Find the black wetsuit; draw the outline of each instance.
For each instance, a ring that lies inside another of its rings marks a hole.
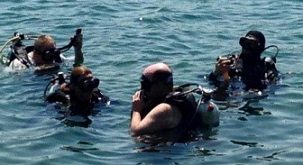
[[[174,128],[165,130],[151,134],[143,135],[139,136],[141,137],[139,141],[146,143],[155,143],[155,144],[169,141],[172,142],[184,142],[189,140],[192,136],[190,132],[195,129],[199,127],[199,122],[201,122],[202,121],[197,118],[201,115],[197,115],[196,112],[197,103],[196,103],[194,95],[191,93],[178,97],[167,95],[168,96],[164,99],[159,100],[155,101],[147,107],[146,107],[142,113],[142,118],[144,118],[149,112],[152,109],[156,106],[161,103],[165,103],[176,106],[182,115],[182,118],[179,124]],[[183,92],[184,88],[177,88],[177,91],[173,91],[176,92]]]
[[[45,100],[50,103],[54,103],[58,102],[63,104],[66,105],[70,104],[70,98],[73,96],[70,96],[70,93],[65,93],[59,90],[47,96]],[[100,102],[105,103],[109,101],[109,99],[107,96],[103,95],[99,89],[95,89],[93,92],[91,102],[86,106],[84,107],[88,107],[92,109],[94,104]],[[76,107],[70,106],[69,108],[71,112],[71,115],[78,115],[87,116],[91,114],[91,112],[85,111],[83,111],[81,107]]]
[[[234,66],[240,65],[242,69],[237,69],[239,68],[234,67],[230,69],[229,74],[230,78],[239,77],[240,77],[245,86],[244,90],[255,89],[262,90],[266,88],[268,83],[269,84],[278,80],[279,74],[278,70],[276,68],[274,63],[270,63],[265,60],[265,58],[261,58],[260,60],[253,62],[252,61],[244,62],[244,59],[242,64],[236,64],[232,65]],[[209,79],[214,85],[219,87],[223,82],[219,80],[219,75],[217,75],[213,72],[212,71],[208,77]],[[238,58],[238,55],[234,55],[232,56]],[[238,61],[234,62],[237,63]]]
[[[165,102],[169,104],[171,104],[177,106],[180,111],[182,115],[182,119],[178,126],[177,125],[178,129],[180,129],[187,130],[192,128],[195,127],[196,117],[197,117],[196,112],[197,102],[196,104],[195,98],[192,93],[190,93],[180,97],[170,97],[166,98]]]

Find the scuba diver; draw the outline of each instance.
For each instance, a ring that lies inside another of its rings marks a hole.
[[[130,131],[133,136],[139,136],[149,134],[160,134],[162,135],[170,133],[174,137],[167,137],[175,139],[172,141],[178,141],[184,137],[188,131],[202,125],[201,112],[199,108],[205,108],[216,113],[216,119],[210,121],[213,126],[219,126],[218,109],[215,104],[212,103],[207,100],[202,100],[204,107],[197,103],[195,98],[192,92],[196,89],[190,91],[186,89],[187,85],[174,88],[173,85],[173,76],[171,68],[166,63],[156,63],[150,65],[144,69],[141,78],[141,89],[132,96],[132,111],[131,116]]]
[[[61,48],[57,48],[54,40],[51,36],[47,35],[42,35],[38,36],[28,35],[18,33],[14,33],[14,37],[7,41],[0,51],[0,54],[6,46],[11,42],[10,48],[11,50],[8,55],[8,57],[2,56],[0,61],[10,68],[15,71],[22,70],[29,68],[34,68],[36,72],[45,71],[56,70],[60,68],[60,64],[66,59],[61,53],[69,50],[73,45],[76,50],[78,48],[74,46],[74,38],[71,39],[69,44]],[[26,46],[23,44],[22,40],[34,40],[34,45],[30,46]],[[76,30],[76,35],[79,35],[81,33],[81,29]]]
[[[100,80],[92,75],[92,71],[86,67],[82,65],[84,60],[83,56],[82,47],[82,36],[81,31],[78,31],[75,36],[71,39],[75,54],[75,59],[72,70],[70,75],[66,75],[62,72],[59,72],[49,83],[46,87],[44,91],[44,98],[46,102],[50,103],[54,103],[63,107],[66,107],[67,111],[64,111],[64,117],[76,116],[80,116],[89,121],[88,116],[92,114],[94,105],[98,103],[103,103],[107,105],[110,103],[109,98],[101,93],[99,88]],[[70,121],[74,125],[80,124],[75,121]]]
[[[216,65],[214,70],[209,74],[208,79],[218,88],[215,95],[214,94],[214,99],[220,100],[224,100],[227,96],[226,90],[230,89],[231,91],[235,89],[240,88],[245,91],[261,91],[267,88],[268,85],[275,84],[279,79],[279,73],[276,67],[276,57],[279,51],[278,46],[272,45],[265,47],[265,38],[263,34],[259,31],[249,31],[245,36],[240,38],[239,43],[242,48],[241,54],[231,54],[224,56],[218,57]],[[275,47],[277,51],[275,55],[271,57],[261,57],[262,52],[271,47]],[[237,86],[232,82],[238,82],[236,81],[240,81],[242,85]]]
[[[53,103],[59,103],[63,105],[68,106],[70,111],[68,111],[69,115],[74,115],[87,116],[92,114],[93,105],[100,102],[107,103],[109,102],[109,98],[101,93],[102,92],[98,89],[100,81],[99,79],[94,77],[90,69],[89,69],[84,66],[77,66],[73,68],[69,80],[65,80],[67,76],[64,75],[63,72],[59,72],[57,77],[54,78],[47,86],[44,93],[44,97],[46,102]],[[49,90],[48,95],[47,90]]]

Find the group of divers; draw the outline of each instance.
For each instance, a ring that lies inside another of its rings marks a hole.
[[[218,127],[220,122],[219,118],[220,114],[217,104],[239,95],[246,99],[262,97],[266,96],[265,90],[270,86],[277,84],[280,80],[280,74],[276,67],[276,60],[279,50],[276,45],[265,46],[265,36],[259,31],[249,31],[246,35],[240,38],[239,43],[242,49],[240,53],[234,53],[218,57],[213,71],[206,77],[209,83],[214,89],[205,88],[197,83],[191,83],[178,86],[174,86],[172,70],[168,64],[162,62],[151,64],[144,69],[141,78],[141,88],[133,95],[130,128],[131,134],[137,138],[148,137],[168,134],[169,141],[179,141],[185,137],[192,136],[193,132],[206,128]],[[60,48],[56,47],[54,39],[48,35],[28,35],[20,33],[15,33],[0,49],[1,59],[1,63],[6,66],[11,70],[16,71],[31,69],[36,73],[55,73],[46,86],[44,93],[44,100],[51,105],[59,105],[59,113],[67,124],[71,123],[74,125],[88,126],[91,122],[88,117],[94,112],[94,106],[97,104],[109,105],[110,101],[109,97],[103,94],[99,88],[99,84],[100,80],[94,76],[91,70],[83,65],[84,59],[82,49],[82,42],[83,38],[81,29],[77,29],[74,35],[66,46]],[[74,48],[74,63],[70,73],[67,74],[60,71],[60,66],[67,58],[62,55],[71,48]],[[273,56],[267,57],[262,57],[262,53],[269,48],[276,48],[276,52]],[[34,40],[34,45],[28,46],[24,44],[23,40]],[[8,54],[4,53],[5,48],[9,48]]]

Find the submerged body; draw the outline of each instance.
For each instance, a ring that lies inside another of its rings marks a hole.
[[[173,83],[172,72],[169,66],[163,63],[157,63],[149,66],[144,70],[141,79],[141,90],[137,91],[133,96],[133,99],[130,128],[131,134],[134,136],[144,137],[152,135],[164,135],[162,141],[179,141],[185,138],[188,133],[203,125],[201,115],[200,106],[197,105],[196,99],[192,93],[184,93],[185,88],[178,87],[173,89]],[[210,102],[204,102],[207,104]]]
[[[99,83],[99,79],[95,78],[92,73],[89,69],[83,66],[78,66],[80,67],[75,67],[72,71],[69,81],[62,80],[63,74],[64,73],[60,73],[56,79],[51,82],[53,85],[49,87],[48,85],[47,89],[49,88],[49,93],[45,97],[45,101],[52,103],[59,103],[68,107],[70,111],[69,115],[78,115],[87,116],[92,114],[92,110],[93,106],[97,103],[105,103],[109,102],[109,98],[101,93],[102,92],[98,89]]]
[[[279,79],[279,73],[276,67],[276,56],[271,58],[271,57],[262,58],[261,53],[269,47],[265,48],[265,38],[261,32],[257,31],[249,31],[245,37],[240,38],[239,42],[242,47],[242,52],[239,54],[234,54],[222,57],[219,57],[214,71],[209,74],[208,78],[218,89],[214,98],[218,100],[225,100],[228,96],[228,91],[237,91],[237,90],[261,92],[269,86],[276,83]]]

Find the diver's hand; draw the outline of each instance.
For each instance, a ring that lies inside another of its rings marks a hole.
[[[71,38],[72,46],[77,49],[81,49],[83,44],[83,36],[80,32],[80,34],[76,34],[75,36]]]
[[[141,91],[137,91],[132,97],[132,110],[140,113],[141,112],[143,111],[145,104],[143,100],[143,95]]]
[[[69,85],[66,83],[64,83],[60,85],[60,90],[65,93],[68,94],[70,91]]]
[[[230,76],[229,78],[229,73],[232,62],[230,59],[221,59],[216,63],[215,70],[215,74],[218,75],[223,75],[223,77],[225,81],[229,80]]]
[[[75,57],[73,66],[75,67],[79,66],[83,64],[84,60],[82,49],[83,41],[83,36],[81,32],[81,29],[77,29],[76,33],[72,39],[71,37],[71,41],[73,48],[74,46]]]
[[[222,59],[224,60],[219,60],[216,65],[216,70],[217,70],[221,73],[223,74],[229,71],[230,69],[230,65],[231,67],[232,61],[229,59]]]

